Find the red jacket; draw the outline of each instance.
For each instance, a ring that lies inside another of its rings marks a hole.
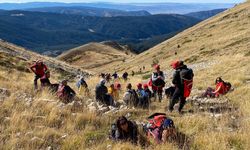
[[[44,64],[41,65],[43,66],[37,66],[39,65],[35,64],[34,65],[30,67],[33,72],[37,75],[41,77],[44,76],[46,71],[48,70],[46,65]]]
[[[222,95],[226,94],[226,87],[223,82],[220,82],[216,84],[216,89],[215,90],[216,94],[215,92],[216,97],[220,96],[218,95]]]

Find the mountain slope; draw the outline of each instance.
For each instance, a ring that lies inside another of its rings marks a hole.
[[[16,69],[20,71],[29,72],[29,66],[34,63],[34,61],[38,60],[42,60],[49,68],[52,72],[58,72],[56,73],[63,75],[60,77],[68,78],[67,74],[68,75],[73,76],[71,75],[76,76],[80,74],[85,75],[87,76],[91,74],[91,72],[75,67],[72,66],[63,62],[49,57],[43,56],[25,49],[16,45],[12,44],[2,40],[0,40],[0,55],[1,59],[0,62],[0,66],[3,67],[8,70],[9,69]]]
[[[29,11],[44,12],[56,13],[65,14],[78,15],[87,16],[91,16],[108,17],[127,16],[146,16],[151,15],[149,12],[145,11],[125,11],[113,9],[98,8],[92,7],[76,6],[72,7],[47,7],[37,8],[25,9]]]
[[[80,15],[68,15],[48,13],[21,11],[5,11],[0,13],[0,38],[5,40],[41,53],[48,51],[63,51],[69,49],[91,42],[98,42],[110,40],[123,41],[132,41],[136,39],[145,40],[152,37],[170,33],[190,27],[200,21],[200,20],[190,17],[179,15],[156,15],[132,17],[129,16],[125,17],[84,17]]]
[[[198,12],[194,12],[186,14],[184,15],[188,16],[203,20],[205,20],[222,12],[226,10],[227,9],[213,9],[215,10],[202,11]]]
[[[200,23],[184,31],[170,39],[137,56],[133,59],[129,60],[131,64],[130,65],[131,69],[134,64],[144,64],[145,60],[152,62],[155,59],[160,60],[166,69],[166,66],[171,60],[179,58],[191,62],[208,61],[208,60],[222,56],[227,56],[241,55],[247,58],[249,54],[249,44],[250,36],[249,32],[250,28],[249,27],[250,23],[249,16],[249,2],[244,4],[228,10],[218,15]],[[176,51],[178,55],[174,55]],[[128,64],[124,64],[124,66],[128,66]]]
[[[59,56],[58,55],[58,59],[66,62],[73,65],[78,66],[84,69],[92,70],[97,71],[95,70],[101,71],[105,68],[110,64],[119,63],[132,56],[134,55],[125,48],[113,42],[105,42],[103,43],[90,43],[67,51]]]

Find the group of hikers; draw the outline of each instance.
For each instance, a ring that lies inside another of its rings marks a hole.
[[[193,85],[194,74],[192,69],[186,66],[183,61],[178,60],[171,63],[171,66],[174,71],[172,79],[172,84],[173,86],[165,88],[165,80],[166,78],[159,65],[155,65],[152,75],[147,83],[137,83],[137,89],[134,90],[131,83],[127,83],[125,92],[122,98],[125,104],[131,107],[146,109],[149,109],[152,97],[156,101],[158,97],[159,102],[161,102],[163,98],[163,92],[169,99],[169,103],[168,108],[169,112],[173,112],[175,104],[179,103],[178,113],[182,113],[182,110],[186,103],[186,99],[190,96]],[[41,87],[48,87],[51,91],[55,93],[62,102],[67,103],[72,102],[76,94],[74,90],[67,84],[68,80],[63,80],[57,84],[52,84],[49,79],[50,77],[50,73],[47,66],[40,60],[29,68],[35,73],[34,85],[35,89],[38,89],[38,79],[40,79]],[[172,119],[167,117],[166,114],[156,113],[148,118],[148,123],[143,127],[147,136],[153,138],[156,143],[160,143],[175,139],[178,134],[176,130]],[[102,73],[100,82],[96,85],[95,94],[96,101],[109,106],[116,106],[116,103],[120,98],[122,86],[117,79],[120,78],[119,77],[116,71],[113,75]],[[138,131],[136,123],[127,119],[126,117],[122,116],[117,119],[116,123],[112,124],[111,129],[110,138],[116,141],[119,140],[127,140],[137,144],[138,138]],[[206,97],[215,98],[225,94],[230,91],[232,85],[228,82],[226,82],[220,77],[218,77],[215,82],[216,86],[215,89],[209,87],[200,97]],[[80,93],[89,94],[88,84],[87,84],[82,75],[77,82],[76,85]],[[126,82],[128,78],[128,73],[124,72],[122,77]],[[109,82],[109,87],[105,86]]]

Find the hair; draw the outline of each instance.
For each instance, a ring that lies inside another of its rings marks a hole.
[[[121,130],[121,126],[120,122],[124,120],[126,122],[128,122],[127,118],[124,116],[120,116],[117,120],[116,122],[118,130],[121,131],[122,129]]]
[[[217,77],[215,81],[215,84],[218,82],[216,81],[220,82],[224,82],[221,77]]]
[[[128,89],[132,89],[132,84],[130,83],[128,83],[126,87]]]

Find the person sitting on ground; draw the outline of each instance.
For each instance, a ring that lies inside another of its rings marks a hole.
[[[63,80],[59,85],[58,87],[57,94],[57,95],[62,102],[67,104],[68,103],[72,102],[73,101],[76,94],[74,90],[69,86],[68,86],[67,82],[68,82],[67,80]]]
[[[38,89],[37,82],[37,80],[45,75],[45,73],[48,69],[46,65],[40,60],[37,60],[39,61],[35,61],[37,62],[29,68],[33,71],[32,72],[36,73],[35,74],[34,85],[35,89]]]
[[[227,82],[226,82],[220,77],[218,77],[215,82],[216,86],[216,88],[214,89],[209,87],[203,95],[202,93],[202,97],[208,97],[212,98],[219,97],[222,95],[224,95],[228,93],[230,91],[231,87],[231,83]]]
[[[174,108],[174,105],[179,102],[179,110],[178,108],[179,113],[182,113],[182,110],[186,102],[186,98],[190,95],[193,83],[193,79],[194,75],[192,69],[188,68],[187,67],[184,63],[183,61],[174,61],[171,65],[174,70],[175,68],[175,71],[173,75],[173,79],[172,82],[175,87],[175,90],[171,99],[169,103],[169,111],[172,112]]]
[[[172,119],[167,117],[166,114],[162,113],[154,113],[154,114],[148,117],[148,123],[143,126],[143,128],[147,135],[149,140],[152,138],[155,142],[155,143],[159,144],[163,142],[165,139],[166,138],[171,137],[175,135],[175,128],[174,123]],[[169,133],[169,135],[163,135],[163,134]],[[165,131],[165,133],[163,132]]]
[[[97,101],[107,105],[114,105],[114,103],[113,99],[108,93],[108,89],[105,85],[106,82],[103,78],[98,85],[97,83],[97,85],[95,90],[96,100]]]
[[[136,92],[133,88],[132,90],[132,86],[131,83],[128,83],[126,87],[127,89],[127,90],[124,95],[123,97],[123,101],[129,106],[132,106],[137,107],[138,102],[139,102],[137,93]]]
[[[164,82],[165,78],[164,74],[160,69],[160,65],[155,65],[154,67],[155,71],[152,74],[152,76],[150,80],[150,84],[148,85],[152,86],[152,89],[154,94],[153,94],[156,101],[156,96],[158,95],[159,102],[161,102],[162,98],[163,87],[165,86],[165,80]]]
[[[128,73],[126,72],[124,72],[122,76],[125,82],[126,80],[127,82],[128,77]]]
[[[138,106],[144,109],[149,108],[149,97],[147,93],[146,93],[142,87],[142,85],[140,82],[138,85],[137,83],[137,88],[138,88],[136,92],[138,96],[139,100]]]
[[[147,94],[150,100],[152,97],[152,93],[150,89],[148,88],[148,84],[144,84],[143,87],[144,90]]]
[[[113,84],[112,83],[108,89],[108,93],[112,96],[113,99],[117,101],[118,99],[119,101],[119,93],[121,88],[121,84],[117,83]]]
[[[111,133],[110,138],[115,141],[128,141],[134,144],[137,144],[138,138],[138,129],[136,123],[131,121],[127,120],[127,118],[123,116],[122,116],[117,119],[116,123],[111,125]]]
[[[85,81],[83,76],[81,76],[79,80],[80,81],[77,81],[76,85],[79,91],[79,93],[83,93],[85,95],[83,96],[88,96],[89,95],[89,91],[88,86],[86,82],[87,81]]]

